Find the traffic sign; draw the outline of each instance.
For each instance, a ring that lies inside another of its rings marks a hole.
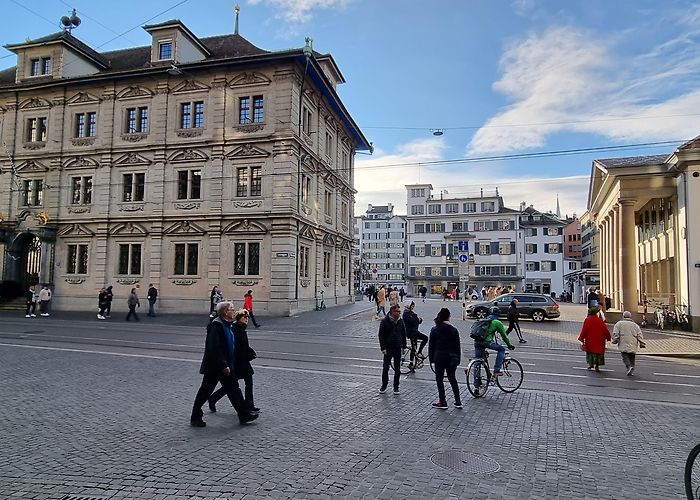
[[[468,255],[464,254],[460,254],[462,255],[459,255],[459,261],[463,263],[469,262],[468,261]]]
[[[468,241],[458,241],[458,251],[461,252],[468,252]]]

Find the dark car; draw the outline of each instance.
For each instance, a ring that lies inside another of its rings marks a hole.
[[[493,300],[470,304],[466,309],[467,316],[478,318],[484,318],[489,315],[489,310],[494,306],[498,307],[500,311],[500,315],[505,317],[511,302],[514,298],[518,300],[517,306],[520,317],[528,317],[537,322],[541,322],[545,319],[552,319],[560,317],[559,305],[551,296],[542,294],[520,293],[508,293],[500,296]]]

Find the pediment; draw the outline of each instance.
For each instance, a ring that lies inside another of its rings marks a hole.
[[[340,250],[345,250],[350,251],[351,249],[351,244],[349,240],[345,240],[345,238],[341,243],[340,248],[342,249]]]
[[[197,91],[206,91],[210,90],[210,87],[203,83],[196,80],[185,80],[185,81],[176,86],[172,89],[172,93],[196,92]]]
[[[251,144],[245,144],[235,148],[225,155],[228,159],[239,158],[250,158],[254,157],[259,158],[263,158],[268,157],[270,153]]]
[[[310,225],[306,224],[302,224],[299,230],[299,237],[302,238],[306,238],[312,240],[316,240],[317,238],[317,234],[316,232]]]
[[[121,99],[130,98],[146,97],[150,97],[154,95],[153,91],[144,87],[138,86],[131,86],[122,90],[117,94],[117,98]]]
[[[67,100],[67,104],[73,104],[94,103],[99,103],[99,99],[98,97],[86,92],[79,92]]]
[[[61,237],[69,237],[73,236],[77,237],[82,236],[93,236],[96,234],[85,226],[81,224],[68,224],[60,229],[57,234]]]
[[[265,233],[269,230],[261,223],[254,221],[250,221],[249,219],[245,219],[241,221],[234,221],[224,228],[223,232],[224,234],[241,233]]]
[[[332,234],[326,233],[323,237],[323,244],[329,246],[335,246],[336,244],[336,240],[334,236]]]
[[[177,163],[199,161],[207,161],[208,157],[202,152],[198,150],[190,149],[183,149],[175,152],[168,157],[167,161],[170,163]]]
[[[91,158],[81,156],[69,159],[65,162],[62,167],[64,169],[94,169],[99,167],[99,162]]]
[[[260,73],[254,72],[246,72],[234,78],[228,83],[230,87],[250,86],[255,85],[269,85],[272,81],[264,75]]]
[[[17,172],[27,173],[38,172],[42,173],[46,172],[50,169],[42,163],[34,160],[28,160],[23,162],[16,167]]]
[[[110,235],[145,235],[149,232],[141,225],[136,223],[128,222],[124,223],[118,224],[112,227],[109,232]]]
[[[123,155],[113,162],[113,166],[146,166],[152,163],[149,159],[137,153],[128,153]]]
[[[204,229],[198,225],[192,222],[185,220],[176,223],[165,229],[164,234],[174,235],[172,234],[202,235],[206,233]]]
[[[31,98],[26,99],[19,104],[19,108],[22,109],[43,108],[47,108],[51,107],[51,103],[47,100],[39,97]]]

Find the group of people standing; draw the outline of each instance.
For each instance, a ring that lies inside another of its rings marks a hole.
[[[111,317],[111,308],[114,295],[112,284],[100,290],[98,297],[98,309],[97,320],[105,320]],[[125,320],[129,322],[133,316],[135,321],[141,321],[135,309],[140,308],[140,301],[138,295],[138,286],[132,288],[127,298],[127,302],[128,312]],[[147,294],[147,298],[149,306],[149,310],[147,316],[152,317],[156,317],[155,306],[158,296],[158,290],[151,282]]]
[[[36,317],[36,308],[38,303],[40,310],[40,314],[42,317],[46,317],[50,316],[49,305],[52,297],[52,293],[47,283],[38,291],[36,290],[36,286],[30,286],[25,295],[26,301],[25,318]]]

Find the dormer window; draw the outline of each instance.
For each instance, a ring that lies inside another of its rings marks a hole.
[[[51,72],[51,57],[44,57],[42,58],[36,58],[30,60],[30,76],[38,76],[49,75]]]
[[[158,45],[159,60],[173,60],[173,45],[172,41],[161,41]]]

